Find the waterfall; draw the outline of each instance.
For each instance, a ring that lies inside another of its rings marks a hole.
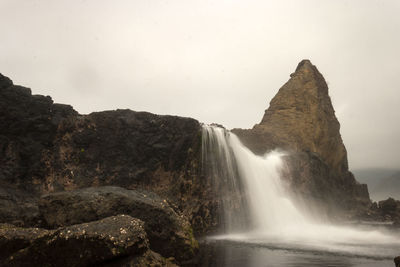
[[[213,179],[214,185],[222,198],[224,229],[229,232],[241,230],[251,230],[260,232],[275,231],[283,231],[294,223],[301,224],[305,222],[305,218],[294,205],[290,198],[286,196],[285,189],[280,178],[280,172],[283,167],[281,156],[285,153],[274,151],[263,156],[257,156],[244,146],[235,135],[221,127],[204,125],[203,128],[203,169],[207,165],[209,174]]]
[[[280,176],[281,171],[285,167],[282,157],[285,153],[277,151],[270,152],[262,156],[258,156],[253,153],[241,143],[237,136],[221,127],[203,125],[203,169],[213,178],[213,182],[221,202],[223,211],[222,216],[225,234],[213,238],[272,245],[279,247],[300,246],[304,249],[337,251],[371,255],[375,253],[388,253],[387,245],[399,247],[400,239],[397,235],[374,229],[356,229],[352,227],[331,225],[327,223],[323,224],[304,214],[296,206]]]
[[[229,142],[231,133],[220,127],[203,125],[202,137],[202,163],[203,171],[211,178],[215,192],[218,194],[217,198],[221,199],[221,219],[222,227],[225,232],[232,232],[243,231],[249,223],[249,218],[247,208],[247,203],[243,197],[246,195],[243,184],[239,178],[238,167],[234,154]]]

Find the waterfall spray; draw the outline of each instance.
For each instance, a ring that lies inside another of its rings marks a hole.
[[[283,167],[282,152],[273,151],[262,156],[255,155],[249,149],[242,145],[239,139],[232,133],[220,127],[203,125],[203,164],[213,178],[216,189],[220,194],[222,201],[224,226],[225,234],[214,238],[261,244],[267,244],[282,247],[300,246],[304,249],[337,251],[341,253],[348,252],[364,255],[392,253],[388,248],[399,247],[400,239],[396,236],[375,230],[364,230],[341,226],[318,223],[300,211],[296,206],[294,201],[290,196],[280,178],[280,171]]]

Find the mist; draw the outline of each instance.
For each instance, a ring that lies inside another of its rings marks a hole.
[[[0,7],[0,72],[19,84],[32,88],[33,93],[49,95],[57,102],[70,104],[81,113],[121,108],[190,117],[206,123],[217,122],[229,128],[249,128],[260,121],[271,99],[288,79],[300,60],[308,57],[327,80],[336,114],[341,124],[341,133],[348,152],[350,169],[371,168],[398,168],[400,164],[397,153],[400,149],[400,115],[397,106],[400,99],[398,87],[400,48],[399,1],[286,1],[275,3],[264,1],[89,1],[28,1],[0,0]]]

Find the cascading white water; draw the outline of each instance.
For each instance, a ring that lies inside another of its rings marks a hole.
[[[246,227],[248,214],[245,209],[247,205],[241,196],[245,195],[243,186],[238,176],[237,164],[230,146],[228,137],[229,133],[220,127],[204,126],[203,131],[202,147],[203,155],[202,161],[203,163],[203,168],[212,179],[213,185],[219,199],[221,199],[223,212],[221,215],[222,217],[222,226],[226,232],[242,231]]]
[[[282,153],[274,151],[262,157],[255,155],[241,144],[236,136],[230,134],[229,141],[238,165],[239,177],[242,177],[244,185],[247,189],[248,194],[247,198],[249,202],[254,230],[258,232],[273,231],[281,231],[288,227],[292,226],[294,221],[297,224],[302,224],[306,221],[303,216],[286,195],[279,173],[283,163],[281,159]]]
[[[280,177],[280,171],[283,165],[281,156],[285,153],[274,151],[262,156],[257,156],[244,146],[235,135],[219,127],[204,125],[203,130],[203,155],[214,154],[212,172],[216,175],[215,179],[222,177],[225,182],[229,184],[228,188],[231,196],[237,194],[243,196],[240,204],[245,206],[242,212],[229,212],[229,205],[224,205],[225,213],[230,215],[224,217],[228,226],[225,234],[213,238],[218,239],[226,239],[261,244],[270,246],[287,248],[292,247],[310,250],[321,250],[334,252],[373,256],[392,256],[396,254],[396,249],[400,249],[400,238],[392,233],[388,234],[383,231],[354,229],[355,228],[318,223],[300,211],[286,191]],[[236,221],[247,222],[247,227],[231,227]],[[243,220],[242,216],[248,216],[247,220]]]

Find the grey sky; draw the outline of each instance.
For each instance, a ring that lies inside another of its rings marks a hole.
[[[348,151],[350,168],[377,167],[400,168],[400,113],[398,109],[400,97],[399,87],[400,71],[400,0],[391,0],[277,1],[227,0],[123,1],[89,0],[85,1],[23,0],[0,0],[0,72],[9,77],[16,83],[32,88],[33,93],[51,95],[56,102],[72,104],[80,113],[121,108],[192,117],[204,122],[218,122],[229,128],[249,128],[260,121],[271,99],[288,79],[300,60],[308,58],[317,66],[328,82],[332,99],[341,127],[341,133]]]

